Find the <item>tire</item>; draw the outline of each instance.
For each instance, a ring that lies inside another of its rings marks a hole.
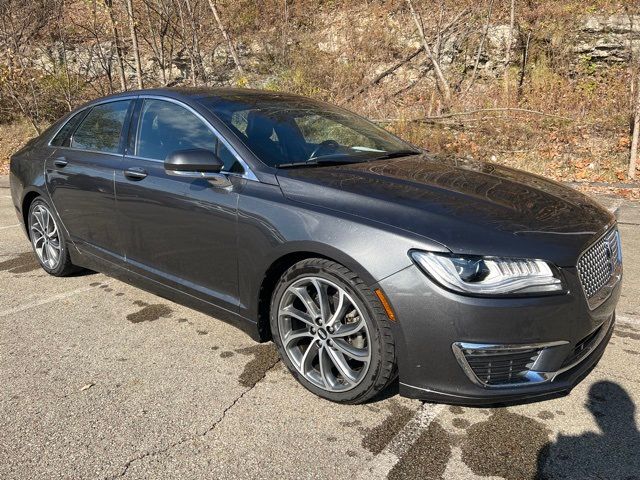
[[[273,338],[282,360],[294,377],[308,390],[321,397],[337,403],[356,404],[365,402],[383,391],[396,377],[395,346],[389,322],[377,298],[358,276],[342,265],[326,259],[312,258],[297,263],[284,272],[274,290],[271,302],[270,324]]]
[[[59,277],[67,276],[81,269],[71,263],[68,247],[58,219],[53,213],[53,209],[40,197],[34,200],[30,206],[27,221],[27,226],[32,247],[40,265],[48,274]],[[52,253],[57,251],[57,256]],[[44,230],[45,235],[42,235]]]

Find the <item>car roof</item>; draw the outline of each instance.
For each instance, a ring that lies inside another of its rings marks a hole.
[[[204,99],[218,98],[222,100],[247,100],[251,101],[270,100],[302,100],[300,99],[313,100],[309,98],[289,93],[264,90],[243,88],[211,87],[167,87],[163,88],[132,90],[118,93],[94,100],[95,101],[103,101],[106,99],[113,99],[138,95],[154,95],[165,96],[174,98],[189,99],[196,101]]]

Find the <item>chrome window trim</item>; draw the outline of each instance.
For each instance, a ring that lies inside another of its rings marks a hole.
[[[65,148],[70,149],[76,151],[96,153],[107,153],[114,154],[110,152],[104,152],[92,150],[83,149],[68,147],[64,147],[51,145],[51,143],[60,131],[68,122],[78,114],[84,111],[103,104],[120,101],[131,100],[135,100],[139,97],[136,95],[134,96],[126,96],[101,100],[81,108],[77,110],[63,123],[57,128],[48,141],[46,146],[53,148]]]
[[[150,99],[169,102],[177,105],[185,109],[196,116],[214,135],[231,153],[244,169],[244,173],[240,174],[233,172],[221,171],[221,174],[235,176],[249,180],[255,181],[259,181],[258,179],[247,163],[237,152],[224,136],[217,131],[205,117],[188,105],[179,100],[169,97],[165,97],[160,95],[146,94],[138,95],[139,100]],[[138,159],[163,163],[163,160],[141,157],[137,155],[138,136],[139,132],[137,130],[135,143],[136,151],[134,155],[127,154],[125,150],[125,155],[130,158]],[[139,119],[141,122],[142,114]]]
[[[60,146],[59,147],[53,146],[53,148],[64,150],[68,150],[78,152],[97,154],[108,155],[119,157],[121,157],[124,155],[122,153],[114,152],[108,152],[96,150],[88,149],[82,149],[70,147],[66,147]]]

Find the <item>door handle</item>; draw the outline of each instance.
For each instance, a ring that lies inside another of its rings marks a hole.
[[[54,164],[56,167],[63,168],[68,164],[68,162],[65,157],[59,157],[54,160]]]
[[[148,174],[147,173],[144,169],[137,167],[133,167],[126,169],[124,172],[125,177],[126,177],[132,180],[141,180],[145,178]]]

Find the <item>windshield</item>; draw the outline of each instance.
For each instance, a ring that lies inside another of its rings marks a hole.
[[[418,153],[415,148],[368,121],[352,113],[334,106],[299,97],[271,94],[230,94],[213,96],[200,100],[241,139],[258,158],[268,166],[281,168],[324,163],[349,163]]]

